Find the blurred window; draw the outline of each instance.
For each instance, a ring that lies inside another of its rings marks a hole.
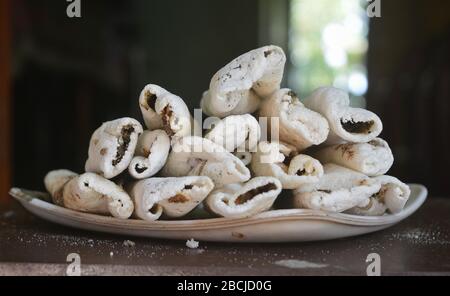
[[[367,2],[363,0],[291,0],[291,7],[289,40],[290,56],[292,65],[288,79],[288,85],[303,97],[319,86],[331,85],[346,90],[350,93],[353,105],[365,105],[364,95],[367,91],[368,85],[365,59],[368,47],[367,37],[368,33],[368,20],[365,8]]]

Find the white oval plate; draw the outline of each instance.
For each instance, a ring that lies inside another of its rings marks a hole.
[[[292,242],[326,240],[347,237],[369,233],[390,227],[411,215],[423,204],[427,196],[427,189],[422,185],[410,183],[411,195],[403,211],[397,214],[389,214],[377,217],[359,216],[340,213],[331,213],[322,211],[303,209],[293,209],[273,210],[261,213],[253,217],[232,219],[228,218],[220,218],[189,220],[155,221],[151,222],[133,219],[123,220],[111,217],[79,212],[64,208],[45,201],[48,197],[46,193],[36,192],[15,188],[10,189],[10,195],[17,199],[28,211],[43,219],[59,224],[80,229],[132,236],[184,240],[192,238],[203,241],[238,242]]]

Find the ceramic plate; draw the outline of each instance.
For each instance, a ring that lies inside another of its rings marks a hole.
[[[156,221],[152,222],[132,219],[124,220],[110,217],[78,212],[55,205],[49,202],[48,194],[16,188],[10,189],[10,194],[16,199],[30,212],[43,219],[59,224],[80,229],[132,236],[184,240],[192,238],[202,241],[239,242],[292,242],[326,240],[347,237],[369,233],[390,227],[411,215],[423,204],[427,196],[427,190],[423,185],[409,184],[411,191],[411,195],[403,211],[397,214],[392,214],[376,217],[370,217],[303,209],[288,209],[268,211],[249,218],[232,219],[228,218],[220,218],[189,220]]]

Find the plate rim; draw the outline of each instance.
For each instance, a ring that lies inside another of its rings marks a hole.
[[[28,190],[14,187],[9,192],[10,195],[21,203],[27,210],[44,219],[49,220],[34,212],[38,210],[54,217],[67,219],[79,223],[86,223],[97,226],[139,230],[158,231],[162,230],[167,231],[193,231],[218,229],[235,227],[239,227],[270,222],[312,220],[318,220],[356,226],[378,227],[397,223],[414,213],[426,201],[428,194],[428,190],[424,185],[418,184],[408,184],[411,188],[412,193],[417,191],[417,195],[411,203],[411,197],[401,213],[379,216],[362,216],[340,213],[334,213],[317,210],[303,209],[287,209],[271,210],[246,218],[225,218],[221,217],[217,218],[184,220],[165,220],[149,221],[134,219],[120,219],[112,217],[89,213],[85,213],[65,208],[43,200],[38,198],[49,194],[41,192]]]

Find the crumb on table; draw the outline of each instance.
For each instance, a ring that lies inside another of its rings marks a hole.
[[[190,239],[186,241],[186,245],[188,248],[195,249],[199,247],[199,242],[194,240],[192,237],[191,239]]]
[[[133,247],[135,246],[135,242],[134,242],[130,240],[124,240],[123,242],[123,246],[128,247]]]

